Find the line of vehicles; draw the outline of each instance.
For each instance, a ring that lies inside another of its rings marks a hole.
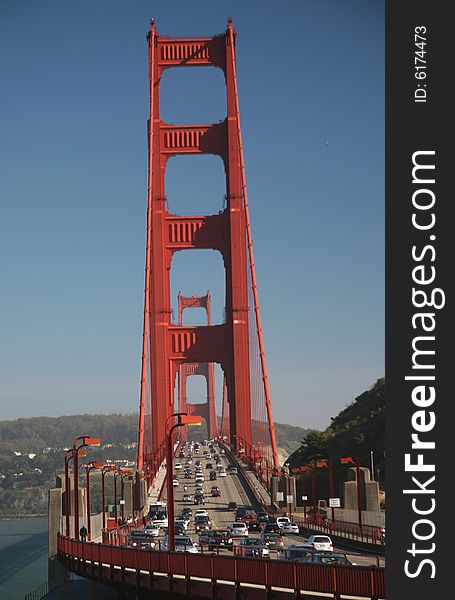
[[[221,528],[212,523],[209,513],[203,506],[206,501],[204,490],[207,472],[210,487],[208,493],[212,498],[221,497],[220,487],[214,483],[218,478],[237,474],[237,467],[233,465],[222,466],[224,450],[216,442],[208,440],[202,446],[196,442],[185,442],[179,447],[173,474],[173,484],[175,488],[183,487],[182,501],[184,505],[175,519],[175,548],[177,552],[197,553],[202,552],[234,552],[239,555],[305,562],[325,564],[351,564],[344,554],[334,553],[331,539],[324,535],[313,535],[299,543],[285,544],[284,537],[288,535],[300,535],[299,526],[286,516],[273,518],[265,512],[256,513],[244,506],[238,506],[236,502],[231,500],[225,505],[224,514],[232,512],[232,518]],[[168,523],[167,508],[165,502],[159,502],[149,508],[149,521],[142,530],[132,531],[128,539],[128,544],[136,548],[168,550]]]

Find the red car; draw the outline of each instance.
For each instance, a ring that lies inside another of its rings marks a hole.
[[[215,486],[214,485],[211,489],[211,496],[214,497],[219,497],[221,496],[221,492],[219,487]]]

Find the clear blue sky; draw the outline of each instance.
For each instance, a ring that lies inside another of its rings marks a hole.
[[[275,420],[323,429],[342,408],[384,374],[384,39],[383,2],[370,0],[329,0],[190,2],[110,1],[2,0],[0,12],[0,419],[91,412],[132,412],[138,410],[144,278],[148,102],[146,33],[152,16],[160,33],[173,36],[199,36],[223,32],[230,16],[237,31],[238,80],[248,188],[259,290]],[[213,69],[173,69],[165,73],[162,83],[162,117],[171,122],[215,122],[225,116],[225,92],[221,71]],[[225,190],[221,161],[213,156],[170,160],[165,187],[173,213],[214,213],[221,209]],[[221,320],[224,290],[222,262],[216,252],[177,252],[172,269],[173,307],[178,289],[187,294],[212,290],[214,322]]]

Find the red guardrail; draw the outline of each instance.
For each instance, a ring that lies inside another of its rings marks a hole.
[[[115,567],[120,567],[122,572],[126,569],[146,572],[150,575],[161,573],[184,576],[188,581],[192,578],[204,578],[211,581],[213,587],[219,579],[236,584],[251,584],[263,586],[265,591],[269,591],[273,586],[287,589],[293,593],[300,591],[353,595],[375,599],[385,597],[384,568],[373,566],[320,565],[234,556],[205,555],[140,549],[78,541],[66,538],[58,533],[58,550],[60,559],[66,563],[69,569],[78,572],[78,567],[83,571],[87,564],[95,566],[107,565],[111,568],[105,571],[112,576]]]

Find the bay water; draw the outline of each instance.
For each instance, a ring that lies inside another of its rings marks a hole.
[[[48,528],[47,517],[39,518],[0,520],[0,600],[24,600],[25,595],[47,581],[47,558]]]

